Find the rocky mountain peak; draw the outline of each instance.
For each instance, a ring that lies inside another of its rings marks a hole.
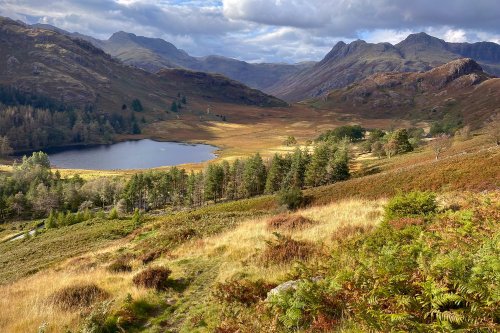
[[[450,81],[462,76],[477,73],[483,73],[482,67],[474,60],[470,58],[464,58],[460,59],[454,60],[444,65],[432,69],[429,73],[439,73],[446,76]]]
[[[348,44],[342,41],[338,42],[328,54],[324,58],[320,63],[327,62],[331,60],[345,57],[357,51],[362,47],[368,44],[364,41],[359,39]]]
[[[404,40],[396,45],[396,47],[401,48],[405,48],[417,46],[430,47],[439,47],[446,48],[446,42],[438,38],[429,35],[424,32],[419,33],[411,34]]]
[[[128,33],[123,31],[120,31],[113,33],[111,37],[110,36],[109,41],[113,41],[116,42],[132,39],[137,36],[136,35],[132,33]]]

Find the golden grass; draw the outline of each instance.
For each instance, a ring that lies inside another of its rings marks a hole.
[[[41,325],[47,323],[48,332],[63,332],[67,329],[75,329],[82,323],[80,312],[63,311],[52,305],[46,300],[55,292],[65,287],[89,283],[94,283],[111,295],[110,299],[123,300],[129,292],[134,299],[146,296],[147,290],[134,287],[132,278],[139,270],[141,265],[137,259],[131,263],[134,268],[133,272],[116,273],[110,272],[107,268],[112,256],[130,244],[121,241],[110,247],[71,259],[60,265],[40,272],[7,285],[0,286],[0,309],[0,332],[19,333],[36,332]],[[220,265],[215,282],[223,282],[239,273],[243,273],[253,278],[263,278],[267,281],[273,282],[285,277],[291,268],[291,264],[272,265],[266,267],[260,263],[258,257],[266,247],[266,240],[273,239],[272,231],[267,228],[267,218],[246,220],[233,230],[203,239],[188,242],[172,251],[167,258],[160,258],[154,262],[154,266],[165,265],[172,269],[174,277],[183,271],[182,263],[193,259],[201,259],[205,262],[213,262],[213,265]],[[375,225],[379,222],[384,200],[347,200],[320,207],[309,208],[296,213],[314,220],[317,223],[308,228],[283,232],[297,240],[309,241],[321,248],[330,244],[332,236],[336,229],[344,225]]]
[[[51,304],[50,299],[51,295],[67,287],[78,285],[94,283],[112,296],[113,299],[124,299],[129,292],[134,299],[146,296],[147,290],[135,288],[132,283],[132,273],[112,273],[106,270],[103,265],[95,265],[98,254],[90,254],[76,259],[68,260],[65,264],[53,269],[49,269],[11,284],[0,287],[0,308],[0,332],[18,333],[37,332],[38,328],[46,323],[48,332],[64,332],[68,329],[74,330],[80,325],[82,320],[80,311],[65,311]]]
[[[191,242],[180,247],[172,252],[173,256],[184,259],[191,257],[218,258],[223,262],[217,280],[222,282],[239,273],[244,273],[255,278],[264,278],[271,281],[280,280],[289,270],[291,265],[277,265],[265,267],[258,264],[258,257],[265,249],[267,240],[273,239],[272,231],[268,229],[267,224],[268,218],[246,220],[236,228],[220,235]],[[320,247],[328,247],[331,243],[334,232],[339,228],[347,225],[368,226],[376,225],[380,221],[383,210],[384,199],[370,201],[353,199],[318,207],[301,210],[295,213],[317,222],[309,227],[296,230],[282,231],[278,232],[292,237],[293,239],[312,242]]]

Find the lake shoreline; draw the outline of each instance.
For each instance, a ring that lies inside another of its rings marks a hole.
[[[197,143],[169,141],[160,141],[154,140],[149,139],[128,140],[110,144],[77,145],[47,149],[41,150],[49,155],[53,167],[59,169],[81,169],[101,171],[117,171],[140,170],[167,167],[171,167],[179,165],[197,163],[204,163],[217,158],[220,151],[219,147],[203,143]]]

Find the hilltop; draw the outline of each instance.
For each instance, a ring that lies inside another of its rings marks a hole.
[[[377,118],[385,117],[390,118],[439,119],[448,114],[452,114],[463,119],[465,123],[472,124],[479,126],[492,114],[500,110],[500,80],[484,72],[481,66],[469,57],[452,61],[425,72],[389,73],[377,73],[345,88],[332,91],[323,98],[307,101],[318,108],[331,108],[347,110],[352,113]]]
[[[465,43],[448,43],[442,40],[423,33],[409,35],[406,39],[395,45],[388,43],[373,44],[360,40],[355,41],[349,44],[342,42],[337,43],[329,53],[318,63],[312,67],[290,76],[278,82],[271,87],[267,91],[288,101],[298,101],[312,97],[323,96],[333,89],[342,88],[376,73],[383,72],[411,72],[426,71],[455,59],[466,57],[474,58],[487,72],[493,75],[500,75],[500,45],[491,42]]]

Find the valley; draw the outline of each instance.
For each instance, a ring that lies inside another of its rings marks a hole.
[[[0,17],[0,295],[0,332],[12,333],[213,333],[496,332],[500,330],[500,75],[500,45],[490,41],[468,42],[476,32],[448,34],[453,42],[408,29],[397,30],[398,43],[335,40],[335,45],[320,61],[252,62],[219,55],[193,56],[164,39],[171,36],[195,49],[227,43],[236,54],[299,57],[314,42],[324,48],[332,42],[319,27],[322,13],[316,12],[314,25],[303,11],[298,27],[289,24],[291,10],[253,22],[249,16],[241,19],[227,8],[237,3],[212,4],[195,13],[211,17],[199,23],[205,31],[187,34],[189,17],[173,18],[168,10],[134,1],[47,5],[55,10],[60,6],[69,12],[92,8],[98,17],[102,10],[113,17],[84,24],[89,36],[72,29],[82,17],[59,15],[58,20],[35,16]],[[152,24],[165,21],[179,31],[172,35],[152,29]],[[167,3],[171,11],[199,6],[198,2]],[[255,5],[259,14],[265,6],[241,1],[238,16]],[[118,30],[139,9],[140,21],[124,25],[136,33]],[[378,29],[344,34],[371,39]],[[267,46],[277,37],[288,41],[282,49]],[[380,20],[385,11],[376,12],[364,21]],[[310,1],[308,11],[325,6]],[[210,29],[224,31],[216,40]],[[419,17],[405,14],[405,24]],[[409,3],[401,15],[413,9]],[[237,34],[227,32],[244,26]]]

